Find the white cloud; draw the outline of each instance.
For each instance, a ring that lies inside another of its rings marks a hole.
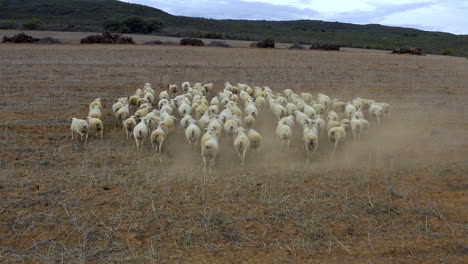
[[[443,31],[458,34],[468,34],[468,1],[464,0],[344,0],[188,0],[184,1],[164,0],[124,0],[122,1],[147,5],[155,7],[174,15],[179,15],[220,19],[243,19],[266,20],[287,20],[306,19],[344,22],[362,24],[378,24],[395,26],[412,27],[425,30]]]

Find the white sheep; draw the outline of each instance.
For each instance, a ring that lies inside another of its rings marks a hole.
[[[248,137],[245,132],[245,129],[241,127],[240,126],[237,130],[236,134],[237,134],[235,139],[234,142],[234,147],[237,154],[241,160],[241,166],[244,166],[244,163],[246,154],[250,149],[250,141]]]
[[[342,124],[338,127],[335,127],[331,128],[328,132],[328,137],[330,141],[330,142],[334,143],[334,146],[333,151],[331,157],[333,157],[335,152],[337,148],[339,143],[344,141],[345,140],[347,135],[346,130],[349,125],[346,123],[340,123]]]
[[[276,134],[279,139],[284,143],[282,144],[286,144],[288,149],[289,150],[292,133],[291,127],[284,123],[280,121],[277,126],[276,130]]]
[[[274,115],[275,115],[278,120],[278,121],[287,114],[287,109],[283,106],[280,104],[275,103],[272,108],[272,111]]]
[[[123,102],[119,101],[118,101],[116,102],[112,105],[112,107],[113,113],[116,114],[119,109],[125,105]]]
[[[298,110],[297,110],[294,112],[296,120],[300,125],[302,127],[304,126],[306,122],[305,121],[310,118],[304,113]]]
[[[326,107],[322,104],[314,104],[313,107],[315,110],[317,114],[322,115],[325,113],[326,109]]]
[[[294,114],[297,109],[298,109],[296,105],[292,103],[288,103],[285,108],[286,108],[287,111],[289,115],[290,115]]]
[[[122,107],[115,113],[115,115],[117,119],[118,124],[122,124],[123,121],[127,119],[130,115],[129,107],[130,106],[126,105]]]
[[[345,112],[346,118],[351,119],[353,115],[354,115],[357,110],[355,106],[353,104],[349,103],[347,103],[345,107]]]
[[[184,93],[187,93],[189,89],[190,88],[191,88],[190,82],[184,82],[181,84],[181,88]]]
[[[314,121],[310,119],[306,121],[306,123],[303,128],[303,135],[304,145],[307,155],[307,161],[310,161],[310,158],[313,158],[318,148],[318,132],[315,126],[315,122]],[[311,155],[312,152],[312,157]]]
[[[191,109],[192,110],[190,105],[184,102],[182,102],[178,109],[179,115],[183,117],[183,116],[188,115],[192,114],[191,113]]]
[[[250,146],[252,150],[256,150],[260,151],[260,148],[263,140],[261,136],[258,132],[253,129],[249,129],[248,133],[247,131],[247,135],[248,137],[250,142]]]
[[[318,131],[319,135],[323,135],[323,131],[324,132],[326,127],[326,123],[320,115],[317,115],[316,117],[311,120],[313,120]]]
[[[168,92],[166,91],[161,91],[159,95],[159,100],[166,99],[168,100],[170,97]]]
[[[192,123],[197,121],[190,115],[186,115],[181,119],[180,123],[180,125],[184,130]]]
[[[333,111],[328,112],[327,116],[327,120],[330,121],[339,121],[339,117],[337,113],[336,112],[332,110]]]
[[[168,88],[168,92],[170,96],[171,97],[173,98],[177,96],[178,86],[176,85],[169,85]]]
[[[289,115],[289,116],[284,117],[278,122],[282,122],[282,123],[287,125],[292,128],[294,125],[294,117],[293,115]]]
[[[136,125],[133,131],[133,135],[136,143],[137,150],[139,150],[139,146],[143,146],[144,142],[148,135],[149,131],[147,124],[148,123],[148,119],[146,117],[142,117],[140,122]]]
[[[74,138],[75,133],[80,136],[81,141],[83,141],[84,139],[85,144],[86,144],[88,136],[88,128],[89,126],[86,120],[76,118],[72,118],[71,129],[72,141]]]
[[[193,122],[185,129],[185,136],[189,144],[194,144],[195,149],[197,145],[197,143],[201,135],[201,131],[199,127]]]
[[[89,110],[93,109],[96,106],[98,106],[102,108],[101,99],[102,98],[97,98],[92,102],[91,102],[89,106]]]
[[[158,128],[153,131],[150,136],[151,144],[153,152],[157,152],[160,156],[161,155],[164,142],[167,136],[167,134],[165,130],[164,129],[164,121],[159,123]]]
[[[127,139],[133,135],[133,130],[137,124],[136,121],[136,117],[134,116],[132,116],[128,118],[123,122],[123,127],[126,133]]]
[[[90,110],[88,114],[88,117],[98,118],[100,119],[102,118],[101,107],[102,106],[93,106]]]
[[[254,117],[254,118],[258,117],[258,110],[255,104],[256,103],[251,102],[248,102],[245,106],[245,113],[246,115],[250,115]]]
[[[234,138],[234,136],[239,126],[238,122],[235,119],[231,118],[226,121],[223,126],[224,130],[224,131],[229,137]]]
[[[330,97],[324,94],[319,93],[318,96],[318,103],[323,105],[326,111],[327,110],[329,109],[331,105],[331,101]]]
[[[306,103],[310,104],[313,99],[313,96],[309,93],[303,92],[302,94],[301,92],[301,97]]]
[[[147,102],[152,103],[153,103],[155,98],[153,93],[149,92],[147,92],[146,94],[145,92],[144,99],[146,99]]]
[[[303,108],[303,112],[310,118],[313,118],[316,114],[317,116],[317,112],[316,111],[312,106],[305,104]]]
[[[370,106],[368,111],[370,116],[375,119],[377,120],[379,127],[381,123],[381,118],[384,111],[382,107],[373,101],[369,101]]]
[[[353,134],[354,140],[355,142],[360,141],[363,125],[360,119],[359,120],[357,116],[355,113],[350,121],[350,124],[351,130]]]
[[[256,121],[255,117],[252,116],[252,115],[248,115],[244,117],[243,122],[244,126],[249,129],[253,128],[255,125]]]
[[[207,129],[210,130],[216,131],[219,134],[217,135],[221,135],[221,134],[223,130],[223,125],[218,119],[214,118],[212,119],[211,119],[209,124],[208,125]]]
[[[218,115],[219,113],[219,109],[218,105],[210,105],[208,109],[208,110],[210,113]]]
[[[93,136],[97,138],[100,137],[102,140],[103,138],[103,133],[104,129],[103,122],[99,119],[97,118],[87,117],[88,127],[88,131],[90,136]]]
[[[208,138],[207,136],[205,142],[202,137],[201,152],[201,153],[203,161],[203,169],[206,174],[207,165],[210,169],[214,166],[215,160],[217,156],[219,151],[218,134],[214,131],[209,131],[207,132],[209,136]],[[205,133],[204,138],[206,134]]]

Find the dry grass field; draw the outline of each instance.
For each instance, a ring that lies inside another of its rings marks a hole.
[[[434,56],[403,56],[360,50],[336,52],[166,46],[54,45],[1,44],[0,49],[0,263],[466,263],[468,256],[467,234],[468,206],[468,59]],[[178,132],[171,136],[161,161],[148,147],[137,154],[134,142],[125,140],[125,132],[115,127],[111,107],[114,98],[130,95],[147,82],[160,86],[184,81],[214,82],[219,89],[225,81],[269,86],[276,91],[288,88],[298,91],[323,92],[335,97],[349,99],[358,96],[391,103],[391,115],[381,128],[372,127],[368,136],[358,146],[349,140],[332,168],[327,163],[331,148],[326,140],[321,140],[319,153],[310,166],[305,166],[300,132],[296,129],[291,151],[279,149],[273,135],[274,124],[265,113],[258,129],[265,137],[265,146],[261,153],[250,153],[245,168],[241,168],[230,143],[222,141],[220,157],[213,174],[204,179],[200,165],[201,157],[187,146]],[[91,140],[87,146],[70,139],[69,118],[86,116],[89,102],[97,97],[104,98],[104,140]]]

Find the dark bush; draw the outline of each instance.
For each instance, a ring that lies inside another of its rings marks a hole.
[[[33,43],[39,41],[40,39],[32,37],[27,35],[22,32],[10,38],[6,36],[3,37],[3,41],[4,43],[8,42],[17,43]]]
[[[189,38],[183,38],[185,39],[181,39],[180,44],[183,45],[200,46],[204,46],[204,45],[203,41],[199,39]]]
[[[328,50],[326,51],[332,50],[339,51],[342,46],[334,43],[315,43],[310,46],[311,51],[312,50]]]
[[[305,49],[305,47],[298,43],[292,45],[287,49],[294,50],[301,50]]]
[[[208,46],[213,47],[231,47],[230,45],[224,42],[220,41],[211,41],[208,45]]]
[[[146,20],[140,17],[133,16],[127,18],[123,20],[110,20],[103,24],[104,29],[110,32],[123,33],[147,33],[160,32],[163,25],[159,20]]]
[[[36,42],[33,43],[42,44],[59,44],[63,43],[59,40],[55,38],[49,37],[46,37],[42,38]]]
[[[122,21],[123,25],[127,27],[130,31],[132,33],[148,33],[150,32],[146,22],[145,20],[139,17],[130,17]]]
[[[423,55],[423,53],[422,48],[395,48],[397,49],[393,49],[391,53],[394,54],[404,54],[419,55]]]
[[[82,39],[80,43],[83,44],[91,44],[95,43],[106,44],[135,44],[132,38],[130,37],[124,37],[119,34],[112,34],[108,32],[106,32],[101,35],[91,35],[87,37]]]
[[[251,44],[251,47],[264,48],[275,48],[275,41],[272,39],[267,39],[254,43]]]

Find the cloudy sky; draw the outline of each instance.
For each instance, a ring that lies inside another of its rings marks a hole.
[[[317,20],[345,22],[360,24],[378,24],[394,26],[410,27],[424,30],[450,32],[456,34],[468,34],[468,0],[334,0],[186,0],[182,1],[170,0],[123,0],[127,2],[136,3],[155,7],[174,15],[220,19],[282,20],[310,19]]]

